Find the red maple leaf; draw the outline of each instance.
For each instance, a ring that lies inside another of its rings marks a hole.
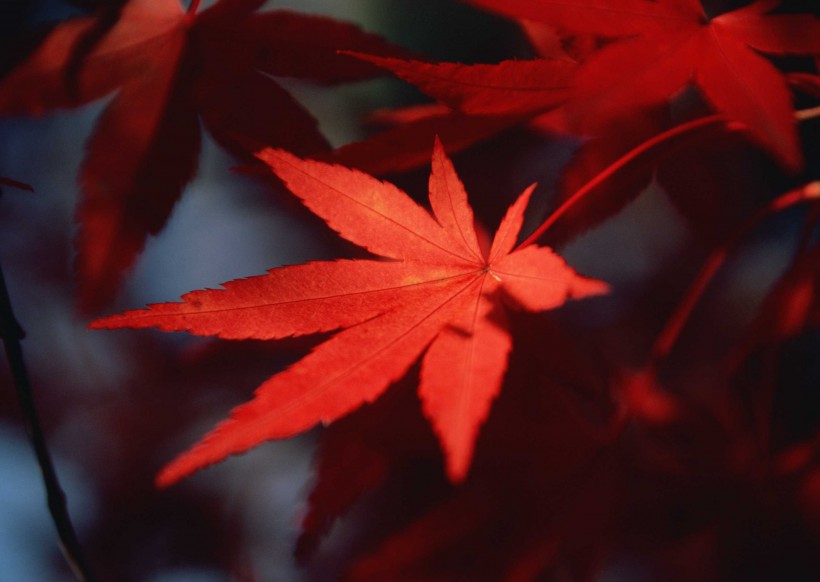
[[[548,58],[533,60],[510,60],[495,64],[428,63],[421,61],[379,57],[348,51],[347,53],[386,69],[408,82],[418,87],[427,94],[454,109],[470,115],[532,115],[560,106],[572,96],[573,77],[578,67],[577,63],[568,59]]]
[[[693,81],[714,108],[748,127],[753,138],[777,156],[787,167],[796,168],[803,163],[796,132],[792,99],[785,76],[756,51],[776,55],[820,53],[820,20],[808,14],[767,14],[781,3],[777,0],[758,0],[750,5],[709,18],[699,0],[536,0],[467,0],[473,4],[519,19],[529,19],[575,32],[619,39],[596,52],[579,67],[574,88],[575,108],[592,124],[588,116],[610,118],[640,107],[666,101],[687,84]]]
[[[328,423],[375,399],[423,354],[419,392],[423,408],[444,448],[448,475],[454,482],[464,478],[470,465],[477,432],[501,386],[512,344],[502,302],[534,312],[556,308],[568,300],[606,292],[606,284],[579,276],[549,248],[533,246],[513,250],[533,186],[525,190],[504,216],[490,248],[480,245],[466,191],[437,140],[429,189],[432,216],[396,187],[354,170],[299,158],[278,150],[266,150],[259,155],[302,202],[345,238],[388,260],[339,260],[273,269],[267,275],[227,282],[224,289],[195,291],[183,296],[183,302],[156,305],[96,320],[92,328],[150,327],[232,339],[266,339],[343,329],[299,362],[260,385],[253,400],[236,408],[230,418],[163,470],[157,481],[164,486],[204,467],[270,439],[290,437],[320,423]]]
[[[200,145],[199,118],[217,141],[235,154],[247,154],[238,140],[283,147],[302,155],[330,149],[313,116],[270,76],[296,77],[323,84],[356,80],[374,75],[378,69],[336,52],[340,48],[396,53],[386,42],[352,25],[317,16],[302,15],[288,11],[256,12],[264,0],[224,0],[196,15],[197,1],[186,14],[178,0],[132,0],[125,5],[119,19],[76,65],[76,52],[87,48],[86,37],[96,32],[97,18],[77,18],[56,26],[40,47],[0,82],[0,114],[40,114],[57,108],[79,106],[117,91],[99,119],[88,145],[80,176],[82,198],[77,215],[81,226],[77,240],[81,306],[94,310],[112,298],[122,276],[144,246],[147,236],[161,231],[183,189],[196,171]]]
[[[617,39],[596,51],[582,50],[583,64],[576,64],[553,44],[547,46],[537,37],[533,43],[543,58],[532,60],[512,60],[493,65],[436,64],[356,54],[360,58],[385,68],[447,106],[469,115],[507,117],[513,123],[528,115],[539,128],[551,131],[570,129],[594,135],[612,123],[641,109],[664,103],[690,82],[694,82],[714,108],[748,127],[752,138],[773,153],[789,168],[798,168],[802,162],[791,96],[786,77],[756,51],[772,54],[815,54],[820,52],[820,20],[807,14],[766,14],[780,2],[761,0],[749,6],[708,19],[698,0],[616,0],[604,3],[597,0],[544,1],[468,0],[473,3],[525,21],[529,31],[534,20],[588,36],[592,34]]]
[[[529,509],[528,517],[539,523],[539,535],[544,535],[544,516],[534,514],[534,508],[565,500],[554,494],[554,484],[582,466],[604,441],[593,427],[609,415],[609,371],[592,335],[560,323],[560,316],[534,318],[522,313],[512,323],[518,337],[525,338],[512,353],[503,391],[494,403],[492,413],[481,430],[468,485],[488,488],[480,496],[484,502],[475,517],[497,502],[499,515],[509,515],[513,498]],[[403,380],[371,406],[361,408],[324,430],[315,460],[315,477],[295,554],[303,561],[311,555],[336,519],[350,511],[367,490],[380,489],[378,497],[398,495],[402,501],[390,504],[389,516],[383,515],[374,539],[368,539],[363,547],[374,548],[389,529],[406,527],[409,521],[417,519],[431,500],[451,497],[454,491],[432,472],[438,448],[425,426],[421,412],[413,407],[413,387]],[[425,567],[422,555],[434,539],[444,542],[434,527],[418,546],[414,567]],[[511,529],[504,534],[512,549],[521,542]],[[536,492],[544,500],[531,503],[522,499],[529,492]],[[500,562],[504,552],[497,546],[488,558]],[[382,572],[381,579],[395,579],[397,572]],[[451,516],[453,526],[460,529],[456,516]],[[471,532],[472,518],[464,527]],[[401,484],[397,492],[390,483]],[[414,579],[427,579],[415,572]],[[502,517],[501,521],[509,528],[513,527]],[[500,574],[491,579],[505,579]]]
[[[329,153],[321,153],[312,157],[318,160],[337,163],[376,175],[407,171],[424,165],[429,158],[429,143],[437,136],[447,143],[448,151],[453,153],[490,139],[510,128],[525,122],[528,118],[521,116],[477,116],[467,115],[438,104],[425,104],[379,112],[375,120],[389,126],[385,130],[374,134],[361,141],[349,143]]]

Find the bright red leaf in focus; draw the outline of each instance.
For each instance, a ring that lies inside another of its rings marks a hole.
[[[532,188],[527,189],[507,211],[489,250],[480,245],[466,191],[437,140],[429,186],[432,215],[397,188],[358,171],[299,158],[280,150],[267,150],[258,155],[302,202],[346,239],[390,260],[339,260],[273,269],[266,275],[225,283],[224,289],[195,291],[183,296],[183,302],[161,304],[94,321],[92,328],[150,327],[232,339],[268,339],[343,329],[306,357],[259,387],[253,400],[236,408],[230,418],[163,470],[157,481],[166,486],[197,470],[270,439],[290,437],[321,423],[328,423],[375,399],[423,354],[419,392],[424,411],[443,445],[448,475],[456,482],[464,478],[469,468],[477,432],[501,386],[512,344],[502,303],[532,311],[555,309],[569,299],[604,293],[607,285],[578,275],[549,248],[533,246],[514,250]]]
[[[341,48],[392,54],[402,54],[379,38],[350,25],[319,16],[303,15],[286,11],[255,12],[265,0],[222,0],[200,13],[184,11],[178,0],[130,0],[124,7],[118,21],[81,60],[74,75],[74,59],[99,22],[94,18],[77,18],[58,25],[30,57],[0,81],[0,114],[40,114],[57,108],[78,106],[117,92],[103,112],[90,139],[80,175],[82,198],[77,215],[81,226],[77,241],[81,307],[94,310],[113,298],[124,271],[132,265],[149,235],[161,231],[184,187],[196,171],[200,145],[200,120],[219,143],[236,154],[247,154],[240,141],[280,147],[305,155],[331,149],[314,119],[272,76],[296,77],[319,83],[335,83],[363,79],[378,72],[373,66],[336,53]]]

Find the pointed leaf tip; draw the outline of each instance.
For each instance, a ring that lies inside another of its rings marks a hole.
[[[311,160],[304,160],[280,150],[264,150],[260,157],[298,198],[342,237],[376,254],[387,258],[445,264],[468,258],[465,252],[453,248],[452,239],[428,212],[405,193],[391,183],[382,181],[360,171],[333,164]]]
[[[573,282],[569,295],[572,299],[577,299],[608,294],[611,292],[611,286],[607,283],[601,280],[580,276],[576,276]]]
[[[489,261],[491,263],[509,254],[515,246],[523,223],[525,211],[529,203],[532,194],[537,186],[534,182],[522,192],[514,203],[510,206],[500,224],[493,241]]]
[[[429,184],[429,199],[435,218],[451,238],[451,248],[458,249],[457,253],[471,263],[483,264],[485,260],[477,237],[474,214],[469,204],[466,189],[457,174],[453,164],[447,155],[440,139],[435,137]]]

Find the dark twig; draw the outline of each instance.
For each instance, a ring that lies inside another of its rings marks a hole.
[[[34,449],[46,489],[48,506],[59,536],[63,553],[76,578],[84,582],[92,582],[96,579],[91,572],[84,557],[68,513],[65,495],[61,487],[48,450],[39,420],[33,396],[31,384],[24,360],[21,341],[25,334],[14,315],[2,270],[0,265],[0,332],[29,437]]]

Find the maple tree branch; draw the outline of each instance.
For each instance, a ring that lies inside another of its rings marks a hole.
[[[820,182],[813,182],[782,195],[758,211],[751,217],[721,246],[711,254],[659,335],[652,348],[648,368],[657,369],[658,365],[670,352],[703,292],[725,260],[729,252],[755,227],[766,217],[802,202],[820,198]]]
[[[59,536],[61,549],[76,578],[83,582],[92,582],[96,580],[86,561],[68,513],[65,494],[60,485],[45,439],[36,409],[31,383],[24,359],[21,341],[25,334],[14,314],[1,265],[0,267],[0,332],[22,412],[26,429],[33,447],[42,475],[46,491],[48,507]]]
[[[637,146],[625,154],[585,184],[560,205],[543,223],[518,246],[519,249],[534,243],[560,218],[584,197],[619,171],[640,157],[650,152],[660,145],[678,136],[706,127],[719,124],[730,123],[727,117],[718,113],[676,126],[653,137]]]

